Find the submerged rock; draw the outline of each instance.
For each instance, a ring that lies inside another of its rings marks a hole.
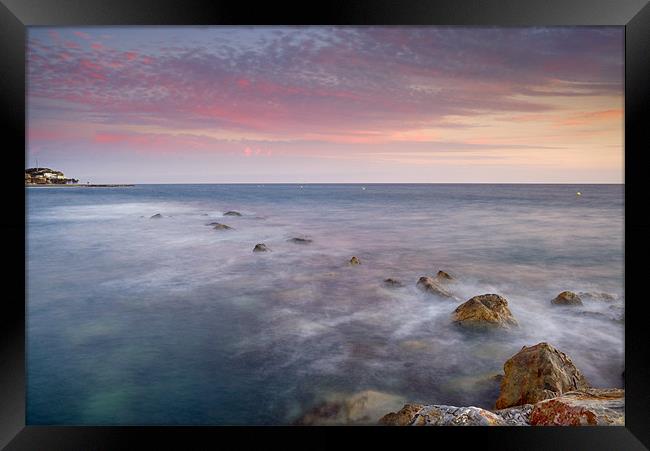
[[[330,399],[311,409],[293,423],[299,425],[371,425],[376,423],[386,411],[397,408],[404,403],[403,397],[371,390],[366,390],[350,396],[339,394],[332,395]]]
[[[218,230],[229,230],[233,229],[233,228],[227,225],[219,223],[213,223],[214,225],[213,229]]]
[[[396,279],[390,278],[388,278],[383,281],[383,282],[385,286],[393,288],[402,287],[404,286],[402,282]]]
[[[243,215],[239,212],[235,211],[228,211],[224,213],[223,216],[241,216]]]
[[[585,425],[606,426],[623,426],[625,422],[624,397],[626,392],[622,389],[584,389],[586,390],[568,392],[558,397],[540,402],[534,406],[530,415],[530,424],[537,426],[581,426]]]
[[[257,243],[253,249],[253,252],[266,252],[271,250],[263,243],[258,243],[258,245]]]
[[[407,404],[399,412],[392,412],[386,415],[379,420],[380,424],[385,425],[404,426],[408,425],[419,426],[494,426],[507,424],[505,420],[491,411],[472,406],[468,407],[459,407],[443,405],[427,405],[423,406],[416,404]]]
[[[163,217],[162,215],[158,213],[159,214],[154,214],[154,215],[149,218],[151,219],[159,219]]]
[[[464,327],[485,328],[501,328],[506,329],[518,326],[518,323],[509,309],[507,300],[501,296],[496,294],[485,294],[483,295],[475,296],[456,308],[453,313],[453,322]]]
[[[613,302],[617,300],[615,296],[611,294],[602,292],[579,292],[577,295],[581,300],[607,302]]]
[[[416,340],[410,339],[412,340],[405,340],[399,343],[399,346],[407,350],[412,351],[417,351],[425,349],[430,348],[432,345],[430,341],[420,340]]]
[[[453,280],[455,280],[455,278],[446,272],[441,270],[439,270],[436,276],[436,279],[440,281]]]
[[[349,264],[352,265],[360,265],[361,263],[358,257],[354,256],[350,259]]]
[[[570,291],[563,291],[555,298],[550,302],[555,305],[583,305],[582,301],[580,297],[574,293]]]
[[[296,237],[288,240],[290,242],[297,244],[309,244],[313,242],[313,240],[312,239],[300,238]]]
[[[439,281],[430,277],[426,276],[421,276],[416,285],[419,288],[424,291],[441,296],[447,298],[455,298],[448,290],[441,286]]]
[[[504,367],[505,374],[501,382],[500,393],[495,405],[497,409],[526,404],[533,404],[543,400],[556,397],[566,392],[585,389],[589,387],[585,378],[567,355],[547,343],[543,342],[530,347],[524,346],[519,352],[505,362]]]

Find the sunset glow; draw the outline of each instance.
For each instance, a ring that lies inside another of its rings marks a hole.
[[[137,27],[35,28],[28,30],[28,103],[27,164],[54,167],[82,180],[103,183],[311,183],[326,182],[521,183],[623,183],[623,121],[624,29],[620,27],[484,28],[434,27]]]

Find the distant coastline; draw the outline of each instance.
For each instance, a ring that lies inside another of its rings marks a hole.
[[[131,187],[135,185],[131,184],[92,184],[88,182],[84,184],[80,184],[78,179],[72,178],[67,178],[62,171],[52,169],[45,167],[35,167],[25,169],[25,186],[28,187]]]
[[[46,188],[53,188],[86,187],[93,188],[102,187],[106,187],[110,188],[117,187],[131,187],[136,186],[133,184],[26,184],[25,187]]]

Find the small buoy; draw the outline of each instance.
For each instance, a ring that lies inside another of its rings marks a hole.
[[[576,195],[577,196],[581,196],[581,192],[577,192]]]

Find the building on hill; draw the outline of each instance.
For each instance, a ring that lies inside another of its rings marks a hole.
[[[66,178],[63,172],[47,168],[37,167],[39,168],[29,168],[25,170],[25,184],[59,184],[78,183],[78,179]]]

